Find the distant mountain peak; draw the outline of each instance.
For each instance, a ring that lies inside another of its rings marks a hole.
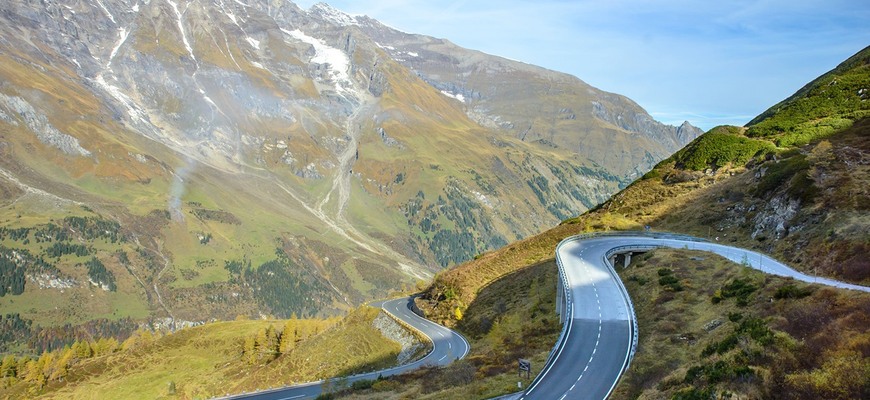
[[[358,20],[358,16],[351,15],[337,9],[324,2],[320,2],[311,6],[308,12],[310,15],[317,16],[325,20],[340,26],[357,26],[361,24]]]

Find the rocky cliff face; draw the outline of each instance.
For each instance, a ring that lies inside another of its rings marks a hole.
[[[305,11],[288,1],[84,0],[46,1],[12,0],[0,5],[0,134],[2,206],[5,228],[41,229],[69,215],[117,222],[124,241],[91,247],[87,252],[118,278],[118,290],[150,308],[146,314],[191,319],[261,313],[289,314],[285,292],[289,285],[310,307],[296,311],[309,314],[344,308],[492,248],[529,235],[593,206],[700,133],[694,126],[664,127],[627,98],[601,91],[567,75],[457,47],[447,41],[395,31],[367,17],[350,16],[322,4]],[[78,260],[64,254],[57,258],[58,275],[76,282],[88,282]],[[35,253],[44,251],[28,233],[14,245]],[[79,305],[105,301],[77,295]],[[33,311],[33,317],[50,314],[49,309]],[[75,226],[62,226],[75,237]]]

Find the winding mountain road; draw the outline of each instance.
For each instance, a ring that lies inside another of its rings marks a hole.
[[[767,273],[840,288],[870,292],[870,288],[801,273],[770,257],[757,252],[710,242],[694,237],[675,234],[640,232],[621,232],[577,235],[564,240],[557,246],[556,257],[559,273],[557,309],[563,323],[562,332],[542,371],[525,391],[511,398],[525,399],[604,399],[608,397],[631,362],[637,345],[637,324],[631,299],[612,265],[613,255],[647,251],[660,247],[700,250],[715,253],[732,261]],[[412,297],[369,303],[374,307],[379,307],[421,332],[432,340],[434,350],[418,361],[390,369],[347,377],[346,383],[403,373],[428,365],[442,366],[464,357],[469,351],[468,342],[458,333],[419,316],[411,311]],[[231,399],[285,400],[314,398],[322,392],[323,380],[289,387],[227,397]]]
[[[556,306],[564,322],[562,333],[543,370],[527,389],[517,397],[523,399],[603,399],[607,398],[630,363],[637,344],[637,324],[630,298],[611,263],[615,254],[646,251],[662,247],[691,249],[712,252],[735,262],[767,273],[835,287],[870,292],[870,288],[812,276],[796,271],[772,258],[756,252],[710,242],[694,237],[672,234],[631,232],[631,233],[580,235],[569,238],[560,243],[556,251],[560,287]]]
[[[464,357],[468,354],[470,347],[466,339],[456,332],[417,315],[411,309],[414,300],[411,296],[397,299],[385,300],[369,303],[370,307],[378,307],[419,331],[430,339],[433,345],[432,350],[423,358],[411,363],[384,370],[350,376],[342,380],[348,384],[361,380],[373,380],[381,376],[390,376],[414,370],[424,366],[444,366]],[[322,393],[324,380],[248,394],[242,394],[225,397],[225,399],[287,400],[306,399],[315,398]]]

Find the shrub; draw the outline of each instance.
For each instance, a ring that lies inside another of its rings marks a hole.
[[[775,293],[774,296],[775,299],[797,299],[809,296],[812,293],[812,289],[808,287],[799,288],[792,284],[787,284],[778,288]]]
[[[362,379],[364,380],[359,380],[352,383],[351,385],[351,389],[354,390],[363,390],[372,388],[375,382],[376,381],[372,380]]]
[[[721,341],[714,342],[705,347],[705,348],[702,352],[702,356],[706,357],[715,354],[723,354],[734,348],[738,343],[738,336],[733,333]]]
[[[696,171],[701,171],[708,168],[718,169],[728,164],[737,165],[744,165],[753,158],[773,151],[774,147],[772,143],[762,140],[752,139],[715,128],[694,141],[674,155],[673,159],[678,167]]]

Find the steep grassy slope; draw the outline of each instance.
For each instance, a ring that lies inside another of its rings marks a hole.
[[[832,289],[771,276],[737,265],[712,254],[683,250],[658,250],[633,261],[632,265],[621,273],[635,304],[641,332],[637,356],[615,393],[615,398],[710,398],[730,395],[737,398],[805,398],[850,399],[866,397],[870,388],[870,356],[867,351],[870,335],[865,328],[870,320],[870,294]],[[662,283],[665,276],[675,277],[677,285]]]
[[[373,323],[381,311],[363,306],[343,318],[324,320],[270,320],[217,322],[183,330],[155,339],[148,331],[140,331],[122,344],[102,340],[92,345],[94,353],[80,353],[80,345],[46,354],[31,361],[24,358],[3,364],[3,386],[0,390],[0,396],[56,398],[174,398],[199,398],[247,391],[379,369],[395,365],[401,347],[398,343],[383,336]]]

